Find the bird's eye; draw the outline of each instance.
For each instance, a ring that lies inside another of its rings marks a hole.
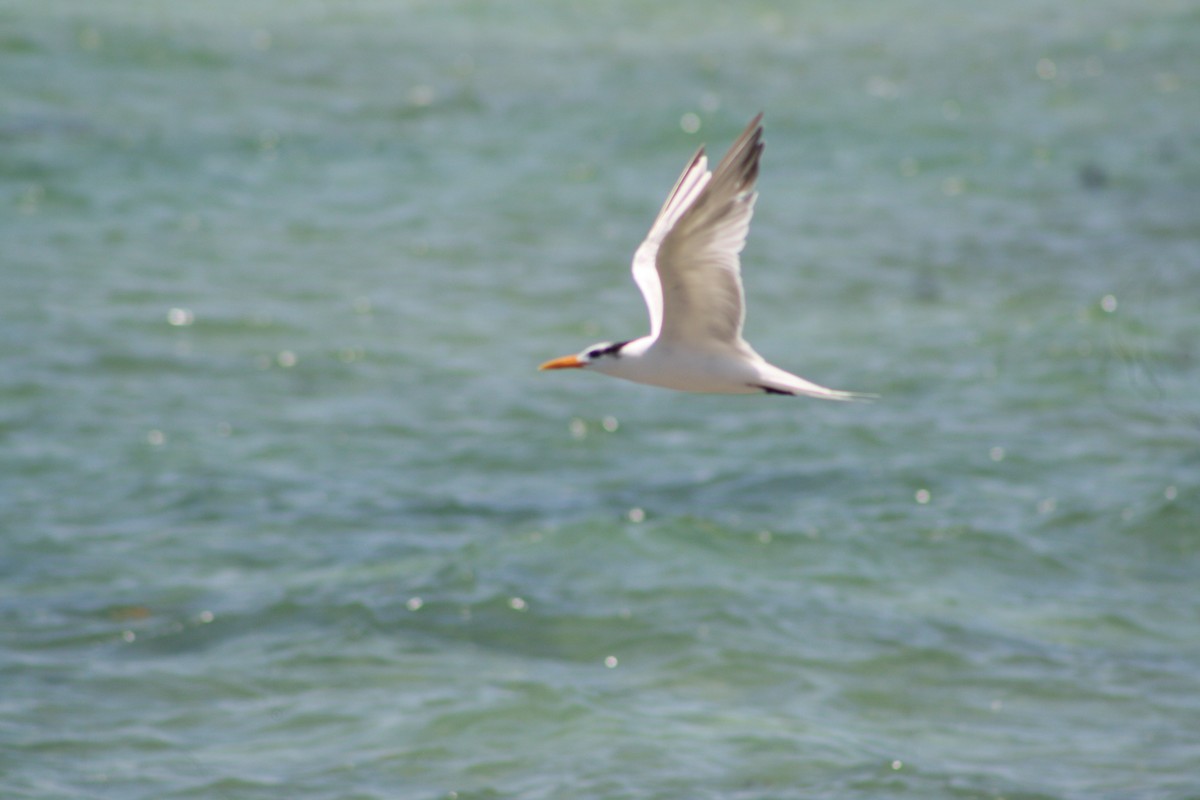
[[[592,350],[588,351],[587,356],[592,359],[599,358],[602,354],[602,350],[597,348]]]

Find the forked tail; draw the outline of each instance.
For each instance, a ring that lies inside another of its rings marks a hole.
[[[766,372],[761,381],[750,385],[768,394],[789,395],[802,395],[822,399],[841,401],[866,401],[877,399],[877,395],[865,393],[853,392],[832,389],[812,382],[772,366]]]

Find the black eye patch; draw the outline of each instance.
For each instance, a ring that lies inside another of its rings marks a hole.
[[[596,348],[588,353],[589,357],[596,358],[605,355],[611,355],[619,358],[621,349],[632,340],[627,340],[609,345],[603,348]]]

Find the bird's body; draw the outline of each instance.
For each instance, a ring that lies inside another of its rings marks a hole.
[[[647,303],[651,330],[650,335],[624,342],[595,344],[578,354],[547,361],[540,369],[585,368],[630,381],[690,392],[733,394],[771,393],[845,400],[857,395],[820,386],[767,363],[741,336],[745,311],[739,257],[746,239],[756,197],[755,187],[763,145],[760,114],[752,121],[714,171],[709,173],[703,147],[698,151],[677,182],[633,260],[633,276]]]

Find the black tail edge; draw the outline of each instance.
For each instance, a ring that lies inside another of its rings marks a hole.
[[[749,384],[755,388],[761,389],[764,393],[777,395],[796,396],[795,392],[779,389],[765,385],[755,384]]]

